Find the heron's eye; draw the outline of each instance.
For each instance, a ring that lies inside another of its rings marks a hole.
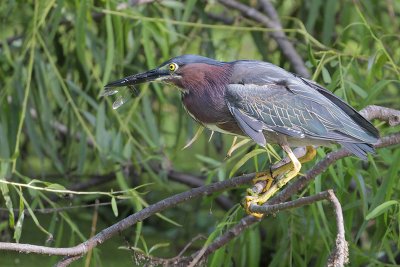
[[[175,63],[170,63],[168,67],[171,72],[173,72],[177,70],[178,69],[178,65]]]

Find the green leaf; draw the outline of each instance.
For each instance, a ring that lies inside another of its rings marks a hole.
[[[81,64],[81,68],[83,69],[85,74],[88,75],[86,53],[85,54],[86,37],[86,33],[85,35],[87,23],[85,20],[87,13],[87,5],[90,3],[86,1],[78,1],[79,4],[76,11],[77,13],[76,19],[75,36],[76,40],[75,45],[76,45],[77,57]]]
[[[317,20],[317,18],[321,16],[320,13],[320,8],[323,0],[310,0],[309,2],[308,0],[310,8],[307,15],[307,19],[305,25],[308,32],[313,32],[314,30],[315,24]],[[313,63],[314,67],[315,66],[314,63]]]
[[[387,87],[390,83],[394,82],[399,84],[399,81],[397,80],[381,80],[372,86],[372,87],[366,99],[364,100],[363,105],[364,106],[371,104],[377,97],[377,96],[381,94],[384,88],[388,88]]]
[[[17,223],[16,223],[13,237],[16,241],[18,244],[21,236],[23,223],[24,221],[24,212],[22,212],[19,217]]]
[[[166,7],[174,9],[181,9],[185,8],[184,4],[178,1],[168,0],[163,0],[165,1],[160,1],[160,4]]]
[[[209,267],[210,266],[217,267],[222,266],[225,260],[225,254],[226,252],[224,247],[217,249],[212,255],[210,263]]]
[[[264,149],[256,149],[252,151],[243,156],[233,167],[229,175],[229,177],[233,177],[233,176],[239,168],[243,165],[250,159],[262,153],[266,153],[266,150]]]
[[[52,183],[47,186],[46,187],[47,189],[60,190],[67,190],[63,185],[56,183]]]
[[[368,93],[366,91],[356,84],[350,81],[346,81],[347,84],[351,86],[349,87],[358,95],[364,99],[366,99],[368,97]]]
[[[104,153],[108,152],[106,148],[109,142],[109,139],[108,134],[105,128],[105,119],[106,121],[104,102],[102,102],[99,106],[97,113],[96,120],[96,130],[95,135],[96,141],[99,145]]]
[[[323,79],[326,84],[330,84],[332,81],[331,77],[328,71],[324,66],[322,69],[322,75]]]
[[[14,228],[15,224],[13,206],[12,201],[10,196],[9,193],[8,185],[1,183],[0,184],[0,189],[2,194],[5,201],[6,208],[8,209],[9,215],[9,220],[10,228]],[[0,165],[0,179],[3,180],[4,180],[8,172],[9,166],[9,164],[4,162],[1,162]]]
[[[160,248],[167,247],[171,244],[169,243],[158,243],[160,244],[153,245],[149,250],[149,254],[150,254],[156,250]]]
[[[48,236],[48,239],[53,239],[53,235],[44,228],[40,223],[34,212],[29,204],[24,197],[22,193],[22,191],[17,190],[18,193],[21,199],[22,199],[27,210],[35,224],[38,228],[40,230]]]
[[[399,203],[399,202],[395,200],[390,200],[381,204],[375,208],[369,213],[367,215],[365,218],[365,220],[370,220],[375,218],[379,216],[388,210],[391,206],[400,204]]]
[[[315,58],[313,53],[311,44],[309,44],[311,43],[307,44],[308,58],[312,65],[312,66],[317,67],[318,64]]]
[[[106,14],[105,17],[106,24],[107,40],[106,59],[105,64],[105,68],[103,74],[103,78],[102,83],[105,84],[109,81],[109,78],[112,70],[114,66],[113,65],[114,54],[115,48],[114,35],[112,23],[112,19],[110,14]],[[111,2],[107,1],[106,5],[109,10],[110,7],[110,3]]]
[[[118,218],[118,209],[115,197],[112,197],[111,200],[111,205],[113,212],[116,218],[117,216]]]
[[[335,24],[335,19],[336,11],[335,13],[337,2],[336,0],[327,0],[325,1],[324,2],[323,29],[322,38],[322,42],[325,44],[329,44],[333,36]]]
[[[254,228],[249,229],[247,244],[248,264],[248,266],[259,266],[260,262],[261,254],[261,242],[259,230],[257,227],[252,227]]]
[[[376,60],[375,64],[373,65],[372,72],[378,79],[382,79],[384,66],[388,60],[388,59],[385,53],[381,53]]]

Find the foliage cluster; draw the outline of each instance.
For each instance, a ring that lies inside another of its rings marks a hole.
[[[241,174],[267,168],[281,154],[271,146],[266,154],[249,143],[237,150],[230,158],[225,158],[233,137],[216,134],[209,142],[210,132],[204,131],[192,146],[182,151],[182,147],[194,136],[198,126],[184,113],[178,92],[173,87],[156,84],[140,86],[138,96],[117,110],[112,110],[112,100],[99,97],[104,85],[112,80],[152,68],[172,57],[182,54],[198,54],[226,61],[244,58],[265,60],[290,70],[291,66],[268,34],[271,30],[213,1],[136,1],[144,3],[131,7],[121,1],[73,1],[59,0],[25,1],[10,0],[0,3],[0,155],[0,240],[44,244],[58,247],[74,245],[87,239],[91,234],[95,200],[109,204],[98,207],[98,219],[95,232],[148,205],[178,192],[186,190],[187,186],[168,180],[168,173],[173,170],[203,177],[206,184]],[[400,1],[346,1],[326,0],[292,1],[272,1],[278,12],[285,32],[307,65],[314,79],[358,109],[374,104],[400,109],[400,43]],[[350,246],[350,261],[352,266],[384,264],[388,266],[399,263],[400,187],[398,180],[400,172],[400,149],[386,148],[380,150],[365,163],[353,157],[340,160],[300,194],[305,196],[333,187],[343,207],[347,240]],[[335,241],[335,225],[328,205],[319,203],[266,218],[207,259],[210,266],[256,266],[267,263],[271,266],[323,266]],[[175,257],[195,235],[202,234],[211,241],[245,215],[239,205],[233,206],[229,212],[216,204],[215,196],[189,202],[142,222],[112,241],[95,249],[91,255],[93,265],[116,266],[130,263],[135,252],[118,248],[133,247],[136,252],[159,257]],[[0,252],[0,265],[39,263],[47,256],[23,255]],[[238,204],[245,194],[244,188],[221,194]],[[375,122],[383,135],[400,130]],[[203,240],[194,242],[189,251],[202,248]],[[322,158],[330,148],[320,148],[317,157]],[[43,214],[45,208],[55,209]]]

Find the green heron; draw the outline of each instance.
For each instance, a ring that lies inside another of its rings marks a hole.
[[[332,144],[339,144],[357,157],[367,160],[367,153],[374,153],[373,145],[379,137],[379,131],[352,107],[326,89],[310,80],[300,77],[270,63],[250,60],[241,60],[229,62],[222,62],[196,55],[184,55],[170,59],[154,69],[143,73],[132,75],[110,83],[105,86],[104,96],[118,93],[118,87],[126,86],[130,88],[137,84],[153,81],[160,81],[174,84],[180,89],[183,106],[192,118],[210,130],[251,138],[258,145],[265,147],[267,143],[279,144],[291,160],[291,164],[274,173],[273,177],[267,172],[259,173],[254,180],[267,180],[267,185],[263,192],[258,195],[251,194],[246,197],[246,211],[248,212],[251,204],[263,204],[285,184],[298,174],[303,163],[312,159],[316,155],[313,146],[328,146]],[[292,151],[291,147],[307,147],[306,155],[298,159]],[[125,102],[125,98],[121,98],[112,105],[116,108]],[[272,184],[272,179],[277,175],[283,176],[278,182]],[[251,213],[260,218],[261,214]]]

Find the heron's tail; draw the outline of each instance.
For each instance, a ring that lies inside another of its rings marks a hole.
[[[372,144],[362,143],[351,143],[344,142],[340,143],[344,148],[356,156],[363,160],[367,160],[367,153],[375,153],[375,150]]]

